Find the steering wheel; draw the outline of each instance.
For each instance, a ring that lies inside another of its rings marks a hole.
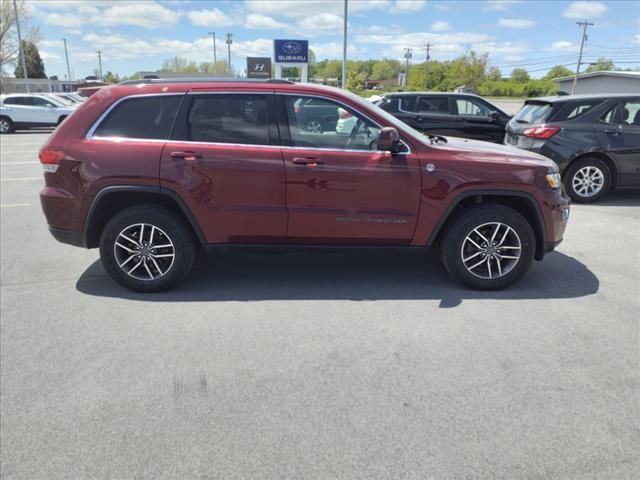
[[[355,139],[358,132],[362,124],[362,120],[358,118],[356,121],[356,123],[352,129],[350,133],[349,137],[346,143],[345,147],[348,148],[350,147]]]

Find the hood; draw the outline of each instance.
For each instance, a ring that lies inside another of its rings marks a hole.
[[[454,137],[446,137],[447,143],[438,143],[432,146],[440,149],[447,150],[465,160],[475,160],[485,162],[490,162],[516,164],[528,165],[540,167],[546,167],[550,171],[559,171],[556,163],[544,156],[530,151],[522,150],[512,146],[462,138]]]

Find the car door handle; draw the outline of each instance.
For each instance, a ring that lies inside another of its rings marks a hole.
[[[313,166],[324,163],[323,160],[317,158],[311,157],[296,157],[292,159],[292,163],[300,165]]]
[[[616,135],[620,135],[620,131],[616,129],[605,129],[604,132],[606,134]]]
[[[198,152],[188,151],[180,151],[178,152],[172,152],[170,153],[170,157],[174,159],[183,159],[187,161],[192,161],[196,159],[202,158],[202,154]]]
[[[417,122],[423,122],[424,120],[424,118],[420,116],[416,116],[414,120]]]

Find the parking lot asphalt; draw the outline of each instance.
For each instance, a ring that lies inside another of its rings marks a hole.
[[[97,250],[84,250],[57,243],[48,233],[37,195],[44,184],[36,152],[48,134],[27,132],[0,137],[0,309],[1,477],[7,479],[108,478],[541,478],[638,478],[640,471],[639,340],[640,276],[640,192],[616,192],[597,205],[574,205],[564,243],[513,287],[503,292],[474,292],[461,287],[448,277],[434,251],[328,253],[318,252],[271,253],[251,251],[216,252],[203,256],[187,282],[173,292],[149,295],[130,293],[111,282],[100,266]]]

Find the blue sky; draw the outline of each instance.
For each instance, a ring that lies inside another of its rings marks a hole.
[[[30,10],[30,24],[39,27],[42,35],[40,49],[48,75],[66,76],[62,38],[67,38],[72,77],[91,75],[98,64],[96,51],[102,50],[103,68],[126,76],[138,70],[157,70],[164,59],[179,55],[198,62],[212,60],[212,41],[207,32],[216,31],[218,59],[227,54],[224,39],[228,31],[233,33],[232,64],[244,72],[245,56],[271,56],[273,38],[308,39],[318,59],[341,58],[343,0],[250,0],[134,1],[26,0]],[[640,1],[517,1],[503,0],[467,1],[383,0],[349,0],[349,57],[354,59],[385,58],[402,59],[404,47],[412,47],[415,61],[422,61],[425,54],[424,45],[428,40],[432,45],[432,60],[452,59],[468,49],[489,52],[491,65],[500,67],[506,75],[514,68],[527,68],[534,77],[542,76],[549,67],[560,63],[574,69],[581,33],[575,22],[587,19],[596,25],[590,28],[585,57],[587,62],[602,56],[610,57],[622,67],[640,68]]]

